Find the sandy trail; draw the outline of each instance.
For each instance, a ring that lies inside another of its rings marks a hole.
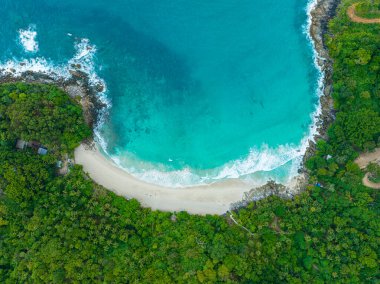
[[[230,210],[230,204],[242,200],[245,192],[249,191],[252,187],[252,185],[247,184],[240,180],[231,180],[210,185],[186,188],[168,188],[146,183],[137,179],[116,166],[113,162],[104,157],[99,151],[81,145],[75,151],[75,162],[83,166],[84,169],[95,182],[107,188],[124,197],[137,199],[144,207],[148,207],[154,210],[169,211],[186,211],[193,214],[223,214]]]
[[[380,164],[380,148],[376,148],[374,152],[369,152],[361,154],[355,161],[355,162],[361,169],[365,169],[369,163],[375,163]],[[375,189],[380,189],[380,183],[375,183],[370,181],[368,177],[370,173],[366,173],[362,181],[363,185]]]
[[[380,164],[380,148],[376,148],[375,151],[371,152],[363,153],[355,160],[355,163],[362,169],[363,169],[371,162]]]
[[[353,22],[360,23],[369,24],[373,24],[377,23],[380,24],[380,18],[376,18],[372,19],[364,18],[357,16],[355,10],[356,10],[356,6],[360,3],[356,3],[352,5],[347,9],[347,13],[350,18]]]
[[[369,180],[369,173],[366,173],[366,174],[363,179],[362,181],[365,186],[375,189],[380,189],[380,183],[375,183]]]

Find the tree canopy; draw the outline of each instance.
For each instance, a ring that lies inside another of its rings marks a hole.
[[[54,158],[48,155],[43,157],[27,151],[18,152],[6,143],[0,146],[0,214],[0,282],[5,283],[286,283],[374,283],[379,279],[380,212],[379,191],[362,186],[363,173],[353,161],[360,151],[379,147],[379,71],[380,53],[379,27],[356,24],[349,21],[345,12],[352,0],[344,0],[339,7],[337,16],[330,22],[327,43],[334,61],[334,96],[337,118],[329,130],[329,139],[318,141],[316,154],[306,162],[310,172],[309,185],[305,191],[289,199],[272,196],[249,203],[247,207],[231,212],[234,220],[246,228],[236,225],[229,216],[199,216],[181,212],[174,213],[154,211],[141,207],[137,201],[122,198],[96,184],[85,174],[80,166],[75,166],[67,176],[55,176]],[[36,139],[61,151],[72,148],[87,134],[79,107],[62,92],[51,86],[1,85],[0,130],[3,141],[20,136],[25,139]],[[55,129],[61,129],[67,136],[59,136]],[[23,110],[18,112],[15,104]],[[68,113],[75,118],[68,118]]]
[[[51,85],[16,83],[18,84],[6,84],[0,85],[0,140],[13,140],[19,138],[27,141],[34,140],[53,150],[73,150],[82,140],[90,135],[91,131],[85,123],[82,112],[81,107],[77,104],[60,89]]]

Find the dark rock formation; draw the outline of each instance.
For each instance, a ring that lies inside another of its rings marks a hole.
[[[327,139],[327,130],[329,126],[335,118],[335,114],[333,106],[333,100],[331,96],[333,87],[332,76],[333,72],[332,68],[333,64],[326,46],[324,37],[328,30],[328,22],[335,14],[337,7],[341,0],[318,0],[316,3],[314,8],[311,12],[311,19],[310,34],[313,40],[315,49],[317,53],[317,62],[323,73],[323,93],[320,98],[321,106],[321,113],[317,123],[317,134],[314,138],[316,141],[320,139]],[[303,163],[313,155],[316,149],[314,142],[310,142],[303,159]],[[306,172],[305,166],[299,172]]]

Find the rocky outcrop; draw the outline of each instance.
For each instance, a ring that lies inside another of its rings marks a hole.
[[[332,77],[333,73],[333,63],[329,55],[328,50],[325,44],[325,39],[324,37],[328,30],[328,22],[335,14],[337,7],[341,0],[317,0],[313,9],[310,13],[311,17],[310,35],[313,40],[317,56],[316,60],[322,71],[323,75],[323,82],[322,96],[320,97],[321,109],[321,114],[316,125],[318,130],[314,140],[316,141],[320,139],[327,139],[327,130],[329,126],[335,118],[335,114],[333,106],[333,100],[331,96],[333,85]],[[314,142],[310,142],[303,159],[303,163],[312,156],[315,152],[316,147]],[[306,172],[303,166],[300,172]]]
[[[287,196],[286,192],[287,190],[285,186],[274,181],[268,181],[267,183],[262,186],[253,189],[248,192],[245,193],[243,198],[241,202],[234,203],[230,205],[231,210],[236,210],[239,208],[246,207],[249,203],[274,195],[286,197]]]
[[[21,82],[30,83],[53,84],[65,91],[69,96],[79,102],[82,106],[86,123],[92,127],[97,124],[101,112],[106,107],[99,98],[99,93],[103,91],[105,87],[98,83],[95,85],[90,84],[87,74],[77,69],[70,69],[71,78],[64,78],[60,77],[55,74],[50,74],[38,73],[29,71],[25,72],[20,76],[16,77],[11,74],[0,77],[0,83],[4,83]]]

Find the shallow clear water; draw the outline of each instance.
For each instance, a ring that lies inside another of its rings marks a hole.
[[[296,171],[304,146],[300,142],[310,133],[311,115],[315,110],[317,102],[316,92],[318,73],[313,64],[312,50],[304,31],[307,19],[306,0],[223,0],[217,1],[201,0],[119,0],[115,1],[65,0],[3,0],[0,9],[0,53],[3,64],[9,59],[44,58],[48,61],[45,65],[63,66],[76,55],[76,59],[89,66],[87,70],[98,74],[107,84],[107,96],[112,103],[107,121],[99,130],[104,150],[122,166],[141,178],[157,183],[171,185],[188,185],[232,177],[245,176],[258,180],[270,178],[285,181]],[[87,42],[80,41],[86,37],[94,47],[88,55]]]

